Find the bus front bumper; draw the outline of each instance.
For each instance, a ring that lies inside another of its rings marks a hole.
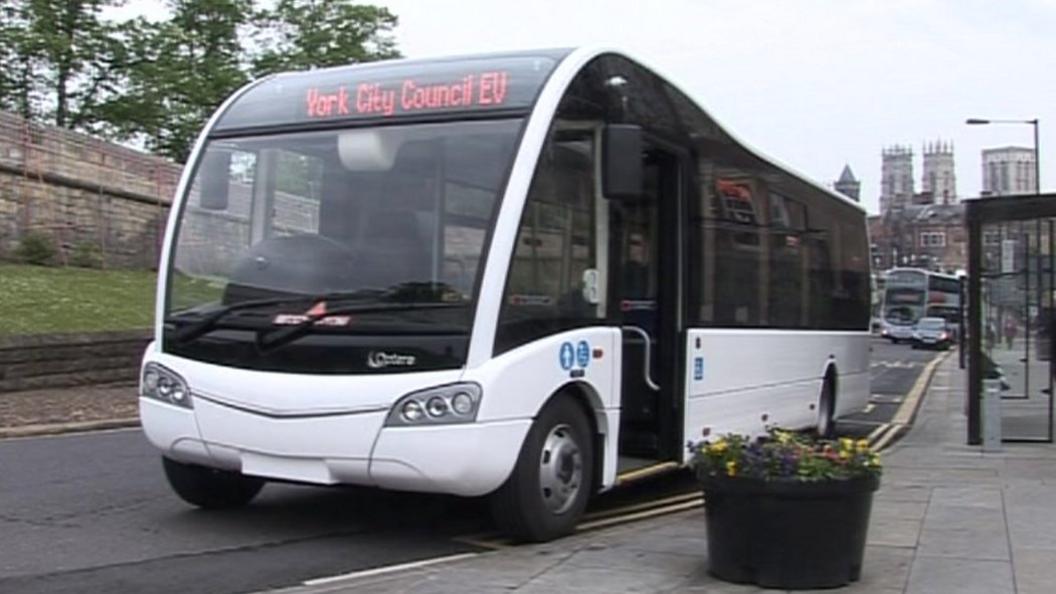
[[[140,398],[140,411],[143,429],[149,440],[167,456],[175,460],[272,479],[315,484],[354,484],[393,489],[473,496],[488,494],[503,484],[515,464],[532,419],[414,427],[383,427],[387,410],[344,415],[285,418],[266,417],[195,397],[193,411],[146,398]]]

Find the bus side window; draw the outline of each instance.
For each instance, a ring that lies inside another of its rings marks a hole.
[[[776,192],[771,192],[769,197],[770,201],[770,265],[769,316],[770,325],[782,328],[794,328],[805,324],[806,312],[803,306],[804,302],[803,233],[805,229],[806,212],[803,204]]]
[[[588,133],[569,139],[553,133],[543,150],[529,193],[517,235],[513,258],[508,274],[496,337],[496,354],[549,334],[594,323],[599,319],[598,309],[587,303],[582,294],[584,270],[596,268],[595,229],[594,141]]]
[[[763,261],[768,258],[763,249],[764,202],[758,181],[729,169],[724,176],[716,179],[715,188],[721,214],[716,226],[718,257],[714,282],[716,287],[715,323],[721,326],[759,326],[767,324],[765,296],[767,291]]]

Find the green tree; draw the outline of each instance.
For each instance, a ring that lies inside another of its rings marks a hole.
[[[0,0],[0,109],[16,111],[27,118],[92,132],[114,139],[139,142],[147,148],[178,160],[185,160],[196,135],[210,115],[233,92],[252,78],[273,72],[362,62],[399,56],[391,33],[398,20],[387,9],[343,0],[280,0],[269,8],[258,9],[254,0],[166,0],[167,16],[159,21],[140,18],[116,24],[100,17],[105,8],[120,5],[125,0]]]
[[[171,19],[155,23],[141,18],[123,24],[121,33],[126,42],[127,54],[123,68],[123,93],[101,106],[99,112],[114,135],[128,139],[140,139],[149,149],[178,160],[185,160],[197,133],[211,113],[236,89],[250,80],[243,66],[243,52],[240,41],[242,30],[250,24],[253,14],[252,3],[248,0],[170,0]]]
[[[114,36],[115,26],[100,19],[104,7],[121,5],[121,0],[5,0],[0,8],[0,57],[4,58],[5,72],[0,78],[0,106],[17,111],[25,117],[47,122],[61,127],[78,128],[94,117],[93,108],[103,95],[113,91],[112,85],[120,46]]]
[[[264,48],[253,60],[254,71],[257,75],[287,70],[305,70],[320,67],[343,65],[399,57],[394,40],[390,34],[399,21],[387,8],[370,5],[353,4],[340,0],[279,0],[272,10],[258,14],[261,30],[258,41]]]
[[[25,4],[14,0],[4,0],[0,5],[0,61],[4,66],[0,71],[0,109],[14,111],[27,118],[33,116],[34,108],[31,99],[31,90],[34,86],[35,71],[34,64],[34,53],[30,51],[30,38],[27,34],[28,12]]]

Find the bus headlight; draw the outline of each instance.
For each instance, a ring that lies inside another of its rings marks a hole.
[[[186,381],[176,373],[156,363],[148,362],[143,369],[140,385],[140,392],[143,397],[151,398],[163,402],[186,408],[193,408],[193,404]]]
[[[479,385],[474,383],[457,383],[410,393],[400,398],[391,409],[385,422],[385,426],[405,426],[468,423],[475,421],[479,407],[482,391]]]

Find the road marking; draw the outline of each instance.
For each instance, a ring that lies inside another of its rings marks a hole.
[[[879,451],[884,449],[902,432],[909,426],[935,373],[935,369],[950,355],[949,350],[928,363],[901,404],[890,422],[879,427],[868,435],[868,440],[874,450]]]
[[[904,369],[915,368],[920,365],[916,362],[898,360],[900,361],[882,361],[871,363],[869,367],[884,367],[890,369]]]
[[[702,505],[703,496],[698,492],[692,492],[599,511],[586,514],[576,528],[577,532],[633,521],[639,519],[667,514]],[[496,550],[507,548],[515,543],[497,532],[485,532],[470,535],[455,537],[455,541]]]
[[[878,452],[886,448],[898,433],[902,430],[904,426],[895,424],[890,424],[885,427],[885,432],[881,435],[879,437],[876,442],[871,444],[871,447]]]
[[[867,414],[873,411],[876,407],[875,403],[869,402],[863,410],[863,413]]]
[[[924,369],[894,416],[892,420],[893,424],[905,426],[909,424],[918,407],[937,366],[947,358],[951,351],[946,351],[944,354],[932,360]]]
[[[870,444],[874,444],[880,433],[886,431],[890,425],[889,423],[883,423],[875,429],[867,436],[867,440]]]
[[[637,513],[621,515],[616,517],[606,518],[593,521],[580,523],[576,528],[576,532],[582,532],[623,523],[654,517],[691,509],[704,505],[704,499],[703,495],[697,495],[695,498],[684,503],[668,505],[664,507],[651,509]]]
[[[332,576],[307,580],[302,583],[306,586],[318,586],[331,584],[402,571],[421,568],[444,563],[454,562],[475,557],[481,553],[470,552],[387,566]]]

